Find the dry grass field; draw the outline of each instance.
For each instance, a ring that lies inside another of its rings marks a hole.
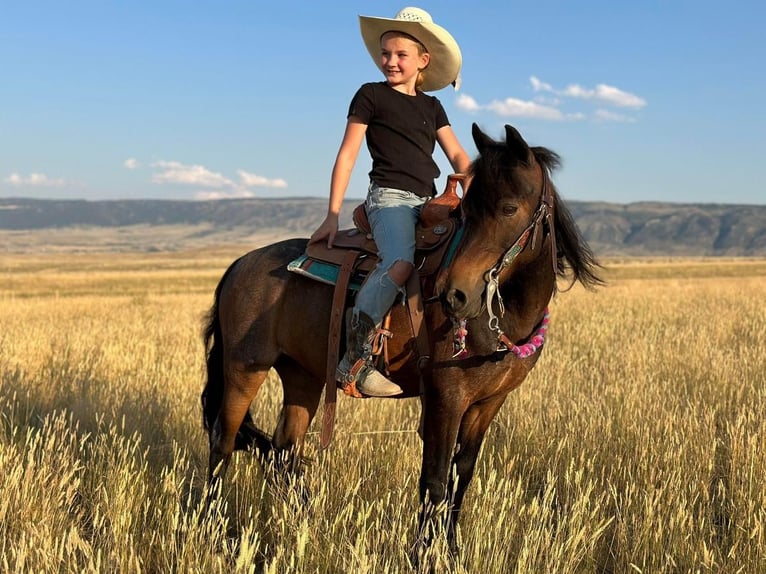
[[[314,427],[307,453],[313,462],[297,483],[270,486],[251,453],[237,453],[226,482],[220,514],[205,515],[202,504],[208,442],[201,426],[199,396],[203,383],[202,317],[210,305],[216,283],[238,248],[168,254],[105,253],[0,255],[0,569],[4,572],[141,572],[392,573],[412,571],[408,556],[416,525],[420,443],[416,433],[419,402],[340,399],[335,442],[321,454]],[[615,260],[607,262],[608,287],[592,293],[577,287],[556,297],[544,356],[523,385],[510,396],[489,431],[461,521],[462,556],[451,562],[439,544],[433,550],[438,572],[515,573],[757,573],[766,571],[766,260]],[[270,431],[276,421],[281,395],[277,379],[268,381],[252,410],[257,423]],[[312,493],[308,505],[300,501],[303,488]]]

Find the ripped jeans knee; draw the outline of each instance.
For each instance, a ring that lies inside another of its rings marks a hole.
[[[379,325],[399,294],[406,296],[405,288],[393,281],[386,268],[378,265],[371,273],[356,296],[355,310],[364,312],[371,317],[375,324]]]
[[[408,191],[377,186],[376,182],[371,182],[366,203],[367,213],[378,250],[379,262],[366,281],[357,295],[355,307],[370,316],[377,326],[396,299],[397,295],[405,293],[404,285],[409,274],[404,272],[402,264],[413,265],[416,240],[415,229],[420,211],[426,199]]]

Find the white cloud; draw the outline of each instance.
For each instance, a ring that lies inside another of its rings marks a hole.
[[[614,122],[629,123],[636,122],[634,118],[621,114],[615,113],[608,110],[600,109],[594,113],[594,116],[597,120],[607,122]]]
[[[562,99],[555,96],[537,95],[534,100],[540,104],[559,108],[562,104]]]
[[[488,104],[484,105],[479,104],[473,97],[465,94],[458,97],[456,104],[459,108],[469,112],[476,112],[482,110],[487,110],[503,117],[511,117],[532,118],[559,121],[564,120],[581,119],[583,114],[565,114],[555,106],[547,105],[541,103],[513,98],[507,98],[503,100],[494,100]]]
[[[462,94],[458,96],[456,102],[456,106],[459,108],[469,112],[475,112],[480,110],[481,108],[474,98],[466,94]]]
[[[193,164],[185,164],[181,162],[160,160],[148,165],[153,171],[151,178],[153,183],[164,185],[171,184],[202,188],[196,192],[195,197],[199,199],[214,199],[252,197],[254,194],[251,188],[276,188],[283,189],[288,187],[287,181],[281,178],[267,178],[241,169],[237,170],[238,179],[232,178],[201,165]],[[138,168],[140,164],[137,159],[131,158],[124,162],[125,167],[129,169]]]
[[[507,98],[501,101],[497,100],[493,101],[485,107],[500,116],[532,118],[551,120],[561,120],[565,119],[564,114],[559,109],[534,102],[521,100],[514,98]]]
[[[50,178],[46,175],[41,173],[32,173],[25,177],[15,172],[5,178],[5,182],[16,187],[60,187],[68,184],[64,178]]]
[[[598,121],[625,122],[634,122],[635,118],[598,108],[592,115],[583,111],[566,111],[565,105],[568,100],[578,100],[620,108],[640,109],[647,105],[646,99],[606,84],[599,84],[592,88],[587,88],[577,84],[571,84],[563,89],[558,89],[532,75],[529,80],[536,95],[533,101],[510,97],[501,100],[496,99],[487,104],[481,104],[468,94],[462,94],[456,98],[456,107],[470,113],[486,110],[502,117],[528,118],[551,121],[575,121],[584,120],[590,117]]]
[[[198,165],[189,165],[174,161],[159,161],[152,164],[152,166],[160,169],[159,173],[155,173],[152,177],[153,183],[171,183],[212,188],[219,188],[236,187],[235,183],[221,174],[210,170],[204,166]]]
[[[616,87],[605,84],[599,84],[594,88],[587,88],[577,84],[571,84],[562,89],[556,89],[550,84],[541,81],[538,77],[533,76],[529,78],[534,92],[548,92],[559,96],[585,100],[593,100],[601,103],[618,107],[624,107],[638,109],[645,107],[647,104],[646,100],[636,95],[622,90]]]
[[[535,91],[553,91],[552,85],[540,81],[537,77],[533,76],[529,78]]]
[[[638,109],[645,107],[647,104],[646,100],[636,95],[623,91],[618,88],[604,84],[598,84],[595,90],[595,99],[606,103],[610,103],[619,107],[626,107]]]
[[[224,191],[199,191],[195,193],[195,199],[200,200],[218,200],[223,199],[246,198],[254,197],[254,193],[248,190],[238,189],[240,190]]]
[[[287,188],[287,182],[283,179],[270,179],[254,174],[239,169],[237,172],[240,178],[241,184],[246,187],[258,187],[281,188]]]

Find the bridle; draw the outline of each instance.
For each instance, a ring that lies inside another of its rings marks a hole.
[[[513,244],[509,247],[495,265],[484,273],[484,279],[486,283],[484,305],[489,317],[488,326],[497,336],[498,346],[497,351],[515,351],[520,348],[513,343],[500,327],[499,319],[505,312],[504,303],[499,291],[499,278],[501,273],[513,263],[529,244],[529,239],[534,246],[542,227],[542,233],[548,233],[551,239],[551,264],[555,276],[558,272],[557,250],[553,216],[554,202],[554,196],[547,168],[541,164],[542,180],[542,188],[539,204],[528,225]],[[456,335],[460,330],[463,340],[455,344],[465,351],[464,337],[467,332],[464,322],[455,326]],[[498,317],[494,312],[494,304],[496,300],[500,313]],[[544,321],[547,326],[548,312],[546,308]],[[543,235],[541,242],[545,239]]]

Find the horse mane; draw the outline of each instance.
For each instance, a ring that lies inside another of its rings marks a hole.
[[[530,147],[536,159],[540,163],[553,190],[554,200],[554,227],[556,236],[558,276],[564,278],[570,271],[572,275],[572,281],[568,289],[572,287],[578,281],[587,288],[594,288],[605,283],[599,276],[597,270],[602,268],[598,262],[590,247],[583,237],[567,205],[561,198],[550,178],[551,172],[561,165],[560,155],[544,147]]]

